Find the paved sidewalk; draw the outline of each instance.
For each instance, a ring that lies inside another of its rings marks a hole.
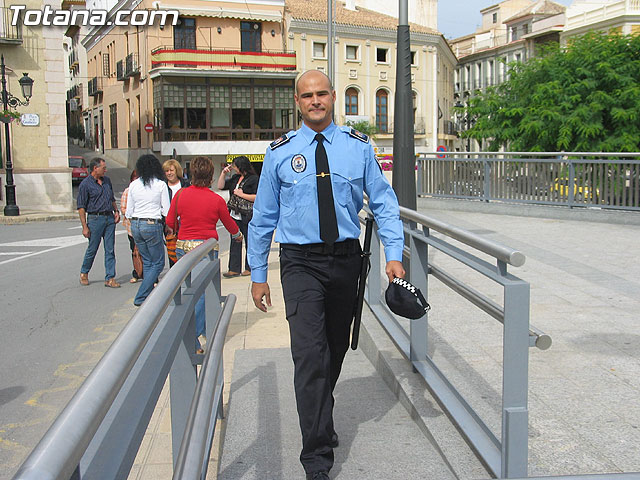
[[[553,346],[548,350],[529,349],[529,475],[628,472],[640,472],[640,402],[640,336],[638,329],[640,310],[639,213],[620,212],[615,224],[572,219],[570,214],[553,219],[447,210],[433,207],[443,203],[419,199],[419,212],[463,228],[521,251],[527,257],[523,267],[508,270],[531,284],[531,324],[552,336]],[[463,300],[458,299],[436,281],[431,280],[429,289],[430,323],[440,350],[437,355],[450,370],[468,369],[467,373],[459,375],[462,390],[475,402],[475,406],[492,418],[491,428],[499,433],[499,396],[501,381],[497,367],[501,366],[501,333],[494,320],[478,313]],[[440,266],[452,264],[439,252],[431,250],[430,261]],[[465,280],[472,279],[466,272]]]
[[[530,349],[529,424],[529,472],[530,476],[620,472],[640,472],[640,402],[640,335],[638,331],[640,312],[639,214],[620,213],[621,221],[613,223],[593,222],[580,218],[539,218],[465,211],[443,208],[446,204],[419,199],[420,212],[522,251],[527,259],[524,266],[509,271],[531,284],[531,324],[552,336],[553,344],[549,351]],[[378,379],[359,352],[347,356],[344,384],[355,388],[342,391],[336,409],[341,421],[340,432],[347,448],[338,452],[337,478],[353,478],[357,462],[367,464],[384,453],[378,444],[380,433],[369,435],[369,421],[388,429],[391,434],[408,429],[407,439],[416,439],[411,416],[424,434],[424,444],[413,440],[403,443],[403,453],[389,465],[399,470],[436,443],[438,454],[459,479],[488,478],[438,407],[388,341],[368,315],[364,319],[365,333],[361,341],[378,372],[385,373]],[[270,257],[270,278],[273,306],[266,315],[254,308],[249,293],[249,278],[223,279],[223,294],[234,292],[238,297],[225,349],[225,408],[230,428],[239,415],[233,411],[241,390],[250,392],[261,384],[246,383],[248,373],[267,365],[279,368],[263,371],[277,378],[278,411],[258,412],[257,418],[280,422],[278,430],[283,436],[276,451],[282,454],[273,471],[286,473],[282,477],[266,475],[258,478],[299,478],[286,476],[297,467],[298,445],[297,420],[285,392],[292,382],[287,360],[289,339],[279,280],[277,250]],[[501,333],[499,325],[431,278],[429,285],[431,352],[471,402],[486,417],[490,428],[499,434],[501,347]],[[165,391],[160,400],[130,477],[137,479],[171,478],[171,465],[168,396]],[[464,281],[474,281],[474,276],[432,248],[429,261],[450,268]],[[391,384],[411,413],[404,418],[378,382],[381,377]],[[372,404],[359,408],[353,401],[355,391],[367,392]],[[367,408],[376,409],[376,398],[382,398],[386,416],[367,416]],[[238,456],[237,438],[228,437],[226,454]],[[214,445],[209,478],[216,478],[218,444]],[[225,422],[218,423],[217,439],[224,437]],[[255,478],[249,464],[240,478]],[[254,443],[247,430],[239,430],[249,444]],[[223,472],[233,463],[223,459]],[[229,409],[229,392],[236,396]],[[401,440],[392,436],[394,449]],[[228,259],[223,251],[222,266]]]

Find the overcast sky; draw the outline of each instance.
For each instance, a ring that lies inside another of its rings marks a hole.
[[[481,25],[481,17],[480,10],[493,5],[500,3],[500,0],[438,0],[438,29],[447,38],[454,38],[472,33]],[[567,6],[572,3],[572,0],[553,0]]]

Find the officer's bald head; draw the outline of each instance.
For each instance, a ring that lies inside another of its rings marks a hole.
[[[309,79],[314,76],[317,76],[317,78],[324,78],[327,83],[329,91],[333,91],[333,87],[330,79],[326,74],[318,70],[308,70],[299,75],[295,86],[296,94],[300,93],[299,87],[300,83],[305,81]]]

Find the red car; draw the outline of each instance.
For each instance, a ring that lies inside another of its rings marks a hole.
[[[68,159],[69,167],[73,169],[71,174],[72,178],[72,184],[79,184],[82,180],[88,176],[88,169],[85,161],[82,156],[69,156]]]

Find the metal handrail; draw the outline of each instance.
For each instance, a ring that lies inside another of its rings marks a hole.
[[[177,480],[198,479],[205,474],[211,446],[210,440],[215,432],[215,418],[213,414],[215,406],[221,404],[223,379],[224,373],[221,362],[226,335],[236,301],[236,295],[228,294],[222,313],[214,335],[214,339],[205,356],[193,399],[190,409],[187,424],[174,470],[173,479]]]
[[[172,267],[134,315],[92,371],[14,476],[14,480],[69,479],[79,464],[83,455],[97,431],[161,318],[163,313],[174,299],[180,304],[181,286],[186,280],[189,284],[191,272],[198,263],[214,249],[218,242],[212,239],[190,252]]]
[[[465,244],[494,257],[498,260],[517,267],[524,265],[526,258],[521,252],[504,245],[476,235],[463,229],[459,228],[404,207],[400,207],[401,217],[444,234]],[[463,284],[436,266],[430,264],[429,273],[465,298],[502,323],[504,322],[504,310],[496,303]],[[553,342],[549,335],[533,326],[529,326],[530,344],[541,350],[546,350],[550,348]],[[405,254],[410,255],[409,249],[405,248]],[[367,207],[366,211],[371,214]],[[361,223],[365,222],[361,218]]]
[[[518,267],[524,265],[525,261],[525,256],[520,252],[511,248],[473,234],[465,230],[426,216],[415,211],[404,207],[400,207],[401,216],[409,220],[420,224],[428,228],[433,229],[483,252],[511,265]]]
[[[552,344],[550,337],[529,325],[530,284],[507,272],[507,265],[519,266],[525,264],[525,257],[521,252],[402,207],[400,213],[408,245],[404,249],[409,259],[409,281],[420,288],[428,301],[428,277],[433,277],[499,321],[503,326],[503,346],[502,433],[500,439],[495,435],[469,403],[440,369],[429,353],[429,341],[428,314],[407,324],[398,320],[381,300],[383,272],[381,267],[382,253],[379,235],[375,230],[377,241],[371,244],[372,270],[368,280],[367,302],[377,319],[415,369],[426,381],[432,394],[437,398],[491,472],[499,478],[521,476],[527,472],[528,366],[528,348],[534,346],[544,350]],[[431,262],[428,253],[428,247],[434,248],[502,286],[504,293],[504,305],[500,305]],[[433,236],[431,230],[435,231],[495,258],[497,266],[443,239]]]

